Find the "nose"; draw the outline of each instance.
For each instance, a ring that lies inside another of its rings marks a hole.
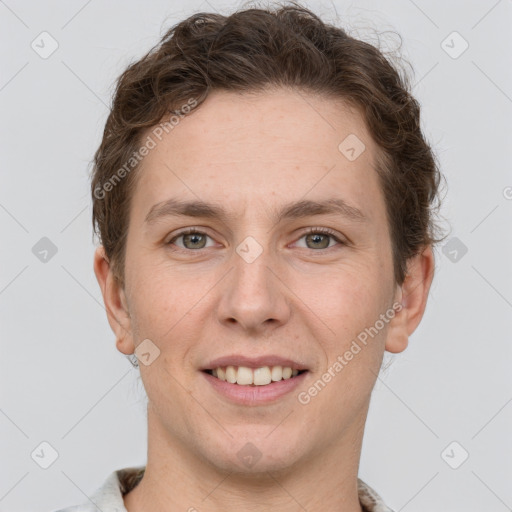
[[[249,239],[245,246],[243,242],[233,254],[232,261],[233,268],[223,281],[220,302],[217,311],[219,321],[231,328],[236,324],[245,334],[258,335],[268,334],[272,330],[286,323],[290,316],[290,293],[279,275],[275,259],[271,258],[268,250],[263,248],[253,240]]]

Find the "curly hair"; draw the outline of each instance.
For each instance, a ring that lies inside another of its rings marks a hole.
[[[378,180],[385,198],[387,218],[391,239],[395,282],[402,285],[407,273],[407,262],[424,248],[439,242],[435,211],[439,206],[439,186],[442,176],[435,156],[420,127],[420,105],[412,95],[409,80],[377,47],[351,36],[343,29],[326,23],[307,9],[293,2],[289,5],[266,9],[251,8],[235,12],[228,16],[203,12],[195,14],[171,27],[156,45],[137,61],[129,65],[117,81],[111,110],[106,123],[101,143],[94,156],[91,186],[93,205],[93,230],[99,237],[117,282],[124,287],[124,272],[130,201],[139,176],[140,162],[148,150],[149,137],[143,143],[148,129],[159,125],[167,114],[178,120],[187,109],[198,108],[212,90],[240,92],[259,92],[270,86],[284,87],[340,99],[362,112],[367,127],[379,150],[376,156]],[[167,122],[163,127],[167,131],[175,125]]]

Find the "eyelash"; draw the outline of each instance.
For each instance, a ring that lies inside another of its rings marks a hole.
[[[347,245],[347,243],[340,239],[334,232],[328,228],[322,228],[309,228],[300,236],[298,240],[310,234],[317,234],[328,235],[341,245]],[[166,245],[169,246],[173,244],[177,239],[185,235],[192,234],[196,234],[205,235],[211,238],[208,234],[196,228],[188,228],[180,232],[167,242]],[[185,249],[178,247],[177,251],[188,252],[197,252],[202,249]],[[320,250],[324,251],[333,247],[328,247]],[[309,249],[315,252],[319,252],[319,250],[313,249]]]

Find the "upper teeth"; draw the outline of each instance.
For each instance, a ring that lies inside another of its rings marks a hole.
[[[288,379],[298,374],[298,370],[295,370],[290,367],[274,366],[272,367],[266,366],[254,369],[241,366],[239,367],[231,366],[219,367],[212,370],[213,375],[222,380],[231,383],[236,383],[240,385],[265,385],[269,384],[273,381],[279,381],[283,379]]]

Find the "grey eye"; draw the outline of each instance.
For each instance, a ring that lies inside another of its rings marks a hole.
[[[191,233],[193,234],[180,235],[183,237],[183,241],[186,248],[197,249],[204,248],[206,243],[206,237],[208,236],[200,233]],[[191,247],[186,246],[190,243]]]
[[[179,248],[192,250],[197,249],[202,249],[206,247],[207,239],[212,238],[203,232],[191,230],[193,231],[183,232],[177,235],[168,242],[168,245],[176,244]],[[176,241],[181,239],[183,240],[182,244],[175,243]]]
[[[305,236],[306,242],[311,241],[314,246],[308,248],[318,248],[323,249],[329,247],[331,236],[326,234],[317,233],[315,234],[309,234]]]

